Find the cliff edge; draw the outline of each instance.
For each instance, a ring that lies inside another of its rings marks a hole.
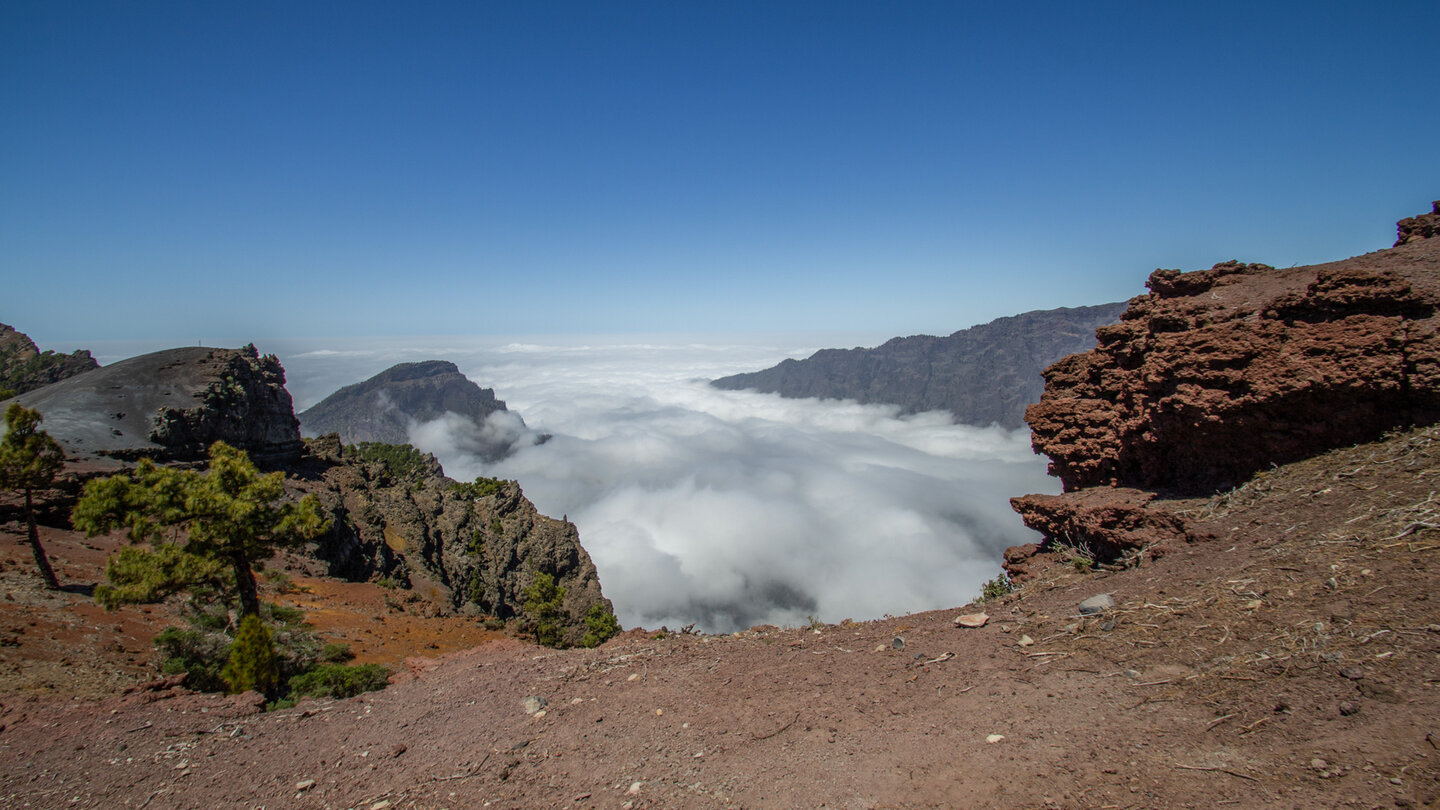
[[[1046,387],[1040,401],[1027,410],[1034,449],[1050,458],[1050,472],[1061,480],[1066,494],[1011,499],[1027,525],[1054,541],[1084,545],[1108,558],[1172,537],[1194,539],[1185,522],[1152,505],[1157,493],[1171,497],[1208,495],[1240,484],[1259,471],[1377,438],[1393,430],[1440,422],[1440,239],[1424,237],[1429,215],[1400,221],[1396,247],[1332,263],[1284,269],[1230,261],[1202,271],[1156,270],[1146,283],[1150,293],[1133,299],[1117,324],[1099,329],[1096,349],[1062,359],[1045,370]]]

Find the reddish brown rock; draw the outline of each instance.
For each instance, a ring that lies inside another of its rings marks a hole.
[[[1195,536],[1184,519],[1152,504],[1156,497],[1153,493],[1127,488],[1099,487],[1060,495],[1029,495],[1010,499],[1012,506],[1021,516],[1025,524],[1045,535],[1048,545],[1062,544],[1088,551],[1099,562],[1113,561],[1131,551],[1153,547],[1167,542],[1195,540]],[[1006,551],[1006,569],[1015,580],[1011,551],[1024,577],[1024,563],[1032,554],[1023,553],[1028,545]]]
[[[1440,201],[1435,201],[1432,205],[1432,212],[1400,220],[1397,224],[1397,240],[1394,246],[1399,246],[1414,241],[1431,238],[1440,235]]]
[[[1133,299],[1119,324],[1098,329],[1098,348],[1063,359],[1046,370],[1043,400],[1026,411],[1035,449],[1051,458],[1050,468],[1068,491],[1099,485],[1177,492],[1207,492],[1238,484],[1254,472],[1331,449],[1374,439],[1390,429],[1440,420],[1440,239],[1415,239],[1401,246],[1330,264],[1284,269],[1228,261],[1205,271],[1157,270],[1149,279],[1150,294]]]

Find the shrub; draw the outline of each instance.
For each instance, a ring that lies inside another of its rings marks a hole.
[[[397,445],[374,442],[363,442],[356,446],[350,446],[345,449],[346,455],[355,455],[364,462],[380,463],[391,477],[401,480],[419,479],[429,467],[427,456],[421,453],[409,444],[401,444]]]
[[[231,639],[222,633],[193,628],[169,627],[158,634],[153,642],[162,655],[161,672],[167,675],[187,673],[186,687],[195,690],[221,692],[226,691],[227,685],[221,674],[228,661]]]
[[[325,665],[317,667],[308,672],[291,678],[289,682],[291,700],[303,697],[320,697],[349,698],[364,692],[384,689],[387,685],[390,671],[382,666],[374,663],[355,666]]]
[[[543,572],[534,572],[531,584],[523,592],[525,598],[523,609],[534,622],[534,630],[537,643],[546,646],[557,646],[562,642],[563,630],[559,621],[566,589],[558,585],[553,575]]]
[[[330,664],[342,663],[353,659],[355,655],[347,643],[333,642],[324,645],[318,657],[319,661]]]
[[[500,479],[477,477],[473,483],[456,483],[449,488],[462,497],[473,500],[489,496],[503,489],[507,482]]]
[[[987,601],[998,598],[1014,591],[1015,587],[1006,573],[1002,572],[1000,574],[985,583],[982,587],[980,601]]]
[[[590,648],[596,647],[620,632],[620,627],[618,621],[613,612],[602,603],[595,603],[589,610],[585,619],[587,630],[581,641],[582,646]]]
[[[228,663],[221,673],[230,693],[241,693],[252,689],[270,697],[275,697],[279,686],[279,669],[271,632],[263,624],[258,616],[248,615],[242,619],[235,641],[231,646]]]

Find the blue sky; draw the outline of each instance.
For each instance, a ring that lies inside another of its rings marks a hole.
[[[894,334],[943,333],[1022,310],[1125,299],[1155,266],[1197,269],[1230,258],[1284,265],[1330,260],[1389,246],[1395,221],[1440,199],[1440,107],[1430,98],[1440,3],[539,2],[535,3],[7,2],[0,5],[0,318],[56,349],[118,338],[223,344],[305,336],[871,330]]]

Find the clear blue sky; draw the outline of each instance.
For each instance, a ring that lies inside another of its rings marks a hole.
[[[1284,265],[1336,259],[1390,245],[1394,222],[1440,198],[1440,106],[1433,97],[1440,3],[752,2],[70,2],[8,0],[0,5],[0,318],[50,346],[139,337],[214,342],[343,335],[849,329],[941,333],[1023,310],[1125,299],[1155,266],[1195,269],[1230,258]]]

